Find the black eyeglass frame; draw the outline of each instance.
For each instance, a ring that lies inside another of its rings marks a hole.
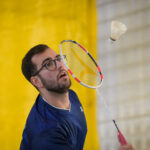
[[[44,66],[43,64],[39,70],[32,74],[32,76],[37,76],[35,75],[39,74],[40,71],[45,67],[47,70],[52,71],[56,69],[57,69],[57,65],[56,61],[60,62],[62,59],[60,55],[57,55],[60,57],[55,59],[50,59],[48,60],[54,62],[55,68],[54,69],[50,69],[47,67],[47,63],[44,64]],[[63,55],[63,58],[66,59],[66,55]]]

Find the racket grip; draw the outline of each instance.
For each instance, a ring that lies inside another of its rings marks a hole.
[[[127,142],[124,136],[123,135],[119,129],[118,132],[118,139],[121,145],[126,145],[127,143]]]

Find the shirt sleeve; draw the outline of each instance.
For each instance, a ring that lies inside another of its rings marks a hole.
[[[35,137],[32,141],[31,147],[33,147],[30,149],[35,150],[75,150],[72,145],[68,142],[66,135],[62,132],[56,129],[45,131],[43,132],[39,135]]]

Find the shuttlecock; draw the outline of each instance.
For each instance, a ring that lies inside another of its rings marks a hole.
[[[127,30],[127,29],[126,25],[118,21],[112,21],[111,24],[111,34],[110,38],[113,42],[114,41],[118,40],[120,36],[124,34]]]

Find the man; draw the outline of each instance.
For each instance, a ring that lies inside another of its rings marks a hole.
[[[84,143],[87,131],[86,121],[82,106],[76,94],[68,88],[72,85],[65,67],[62,62],[60,55],[59,55],[46,45],[37,45],[28,52],[23,59],[22,64],[22,71],[27,80],[32,83],[40,93],[37,98],[35,103],[32,108],[26,122],[25,128],[23,133],[23,137],[20,148],[22,150],[82,150]]]
[[[25,56],[22,61],[22,71],[25,77],[39,92],[39,94],[31,110],[27,119],[23,134],[22,142],[21,143],[20,150],[82,150],[84,143],[87,131],[86,121],[82,106],[76,94],[71,90],[69,90],[71,83],[67,72],[65,67],[62,62],[60,55],[59,55],[46,45],[41,44],[34,47],[30,49],[28,53]],[[129,144],[125,146],[121,146],[119,150],[132,150]]]

